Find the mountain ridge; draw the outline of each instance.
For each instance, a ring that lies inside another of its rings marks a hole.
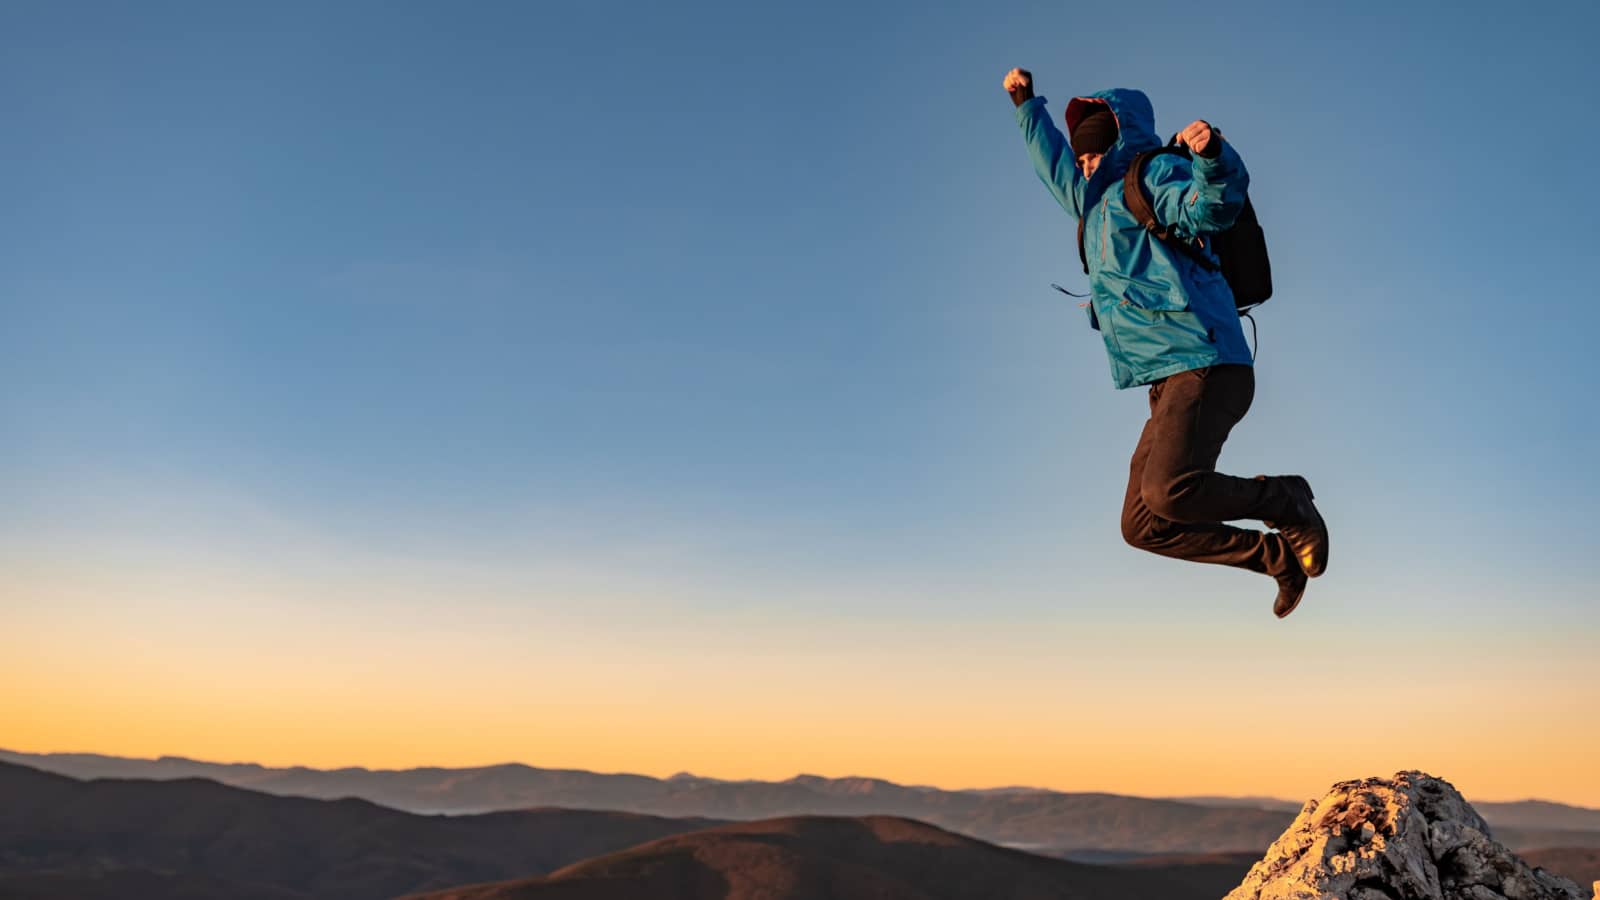
[[[1261,846],[1282,828],[1283,814],[1259,810],[1199,806],[1102,794],[960,792],[896,784],[879,778],[830,779],[804,774],[784,782],[659,779],[634,775],[598,775],[577,770],[541,770],[530,767],[455,770],[436,768],[391,771],[286,769],[176,761],[144,761],[102,756],[42,758],[0,751],[0,758],[78,777],[206,777],[229,785],[278,795],[326,799],[355,796],[386,807],[423,814],[461,814],[533,807],[612,810],[679,818],[692,816],[726,820],[749,820],[796,815],[900,815],[1003,845],[1143,852],[1212,852]]]
[[[931,785],[904,784],[875,776],[860,775],[826,776],[802,772],[783,780],[725,779],[684,770],[662,777],[630,772],[604,772],[586,769],[537,767],[517,760],[463,767],[427,766],[393,768],[354,766],[320,768],[301,765],[272,766],[250,761],[213,761],[166,753],[155,757],[134,757],[84,752],[29,752],[0,748],[0,761],[10,761],[44,771],[57,771],[69,767],[100,765],[150,768],[181,766],[243,770],[254,772],[335,775],[405,775],[427,773],[482,773],[512,771],[661,782],[694,782],[723,785],[758,785],[871,783],[904,790],[962,794],[1048,794],[1072,796],[1099,796],[1154,801],[1169,801],[1193,805],[1298,810],[1303,801],[1263,795],[1184,795],[1158,796],[1100,791],[1067,791],[1024,785],[988,787],[944,788]],[[1592,830],[1600,827],[1600,808],[1537,797],[1498,801],[1470,800],[1475,808],[1512,808],[1549,810],[1554,815],[1582,815],[1585,825],[1569,825],[1563,830]],[[1551,829],[1557,826],[1508,821],[1504,824]]]
[[[796,815],[902,815],[999,844],[1087,860],[1149,854],[1228,852],[1267,844],[1292,819],[1300,804],[1260,797],[1149,798],[1098,792],[1073,793],[1016,787],[949,790],[862,776],[835,779],[804,772],[783,781],[729,781],[682,772],[665,779],[629,773],[599,773],[578,769],[542,769],[517,762],[467,768],[368,769],[361,767],[321,770],[303,766],[273,768],[254,763],[213,763],[170,755],[151,760],[93,754],[30,754],[0,750],[0,759],[75,777],[202,778],[270,794],[327,799],[358,797],[381,806],[421,814],[468,814],[540,807],[621,811],[677,818],[694,816],[725,820],[749,820]],[[1600,847],[1600,811],[1546,801],[1476,804],[1506,843],[1519,848]]]

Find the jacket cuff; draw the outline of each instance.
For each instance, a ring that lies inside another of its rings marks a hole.
[[[1036,114],[1044,114],[1044,107],[1047,99],[1042,96],[1035,96],[1026,100],[1016,108],[1016,116],[1019,124],[1023,123],[1030,117]]]
[[[1200,175],[1208,180],[1224,178],[1236,172],[1240,167],[1241,160],[1230,143],[1224,140],[1216,157],[1206,157],[1197,153],[1191,155],[1191,165]]]

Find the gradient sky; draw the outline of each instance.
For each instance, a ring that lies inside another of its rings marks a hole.
[[[1021,784],[1138,794],[1245,793],[1305,798],[1337,780],[1423,767],[1482,800],[1536,796],[1600,807],[1600,634],[1591,526],[1599,502],[1595,284],[1600,20],[1591,4],[1141,4],[1133,15],[1099,4],[434,3],[223,4],[6,2],[0,13],[0,674],[0,747],[328,766],[530,765],[733,778],[860,774],[951,787]],[[1146,555],[1121,543],[1117,516],[1146,392],[1114,390],[1100,339],[1050,281],[1080,290],[1071,222],[1034,177],[1000,81],[1011,66],[1030,67],[1055,116],[1073,93],[1131,85],[1151,95],[1163,133],[1205,116],[1244,156],[1273,254],[1277,296],[1261,311],[1257,401],[1222,455],[1225,472],[1304,472],[1333,531],[1331,566],[1290,620],[1272,618],[1270,579]]]

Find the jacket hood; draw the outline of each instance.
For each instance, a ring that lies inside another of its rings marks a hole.
[[[1064,112],[1068,135],[1085,116],[1094,111],[1096,105],[1109,107],[1118,124],[1118,138],[1103,157],[1092,182],[1104,182],[1106,178],[1121,178],[1136,155],[1141,152],[1160,147],[1163,143],[1156,133],[1153,108],[1147,96],[1141,91],[1135,89],[1115,88],[1073,98],[1068,104]]]

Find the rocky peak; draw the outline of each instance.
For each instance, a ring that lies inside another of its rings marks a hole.
[[[1294,821],[1225,900],[1587,900],[1574,882],[1528,865],[1491,837],[1488,825],[1450,783],[1415,770],[1387,777],[1337,783],[1326,796],[1307,802]]]

